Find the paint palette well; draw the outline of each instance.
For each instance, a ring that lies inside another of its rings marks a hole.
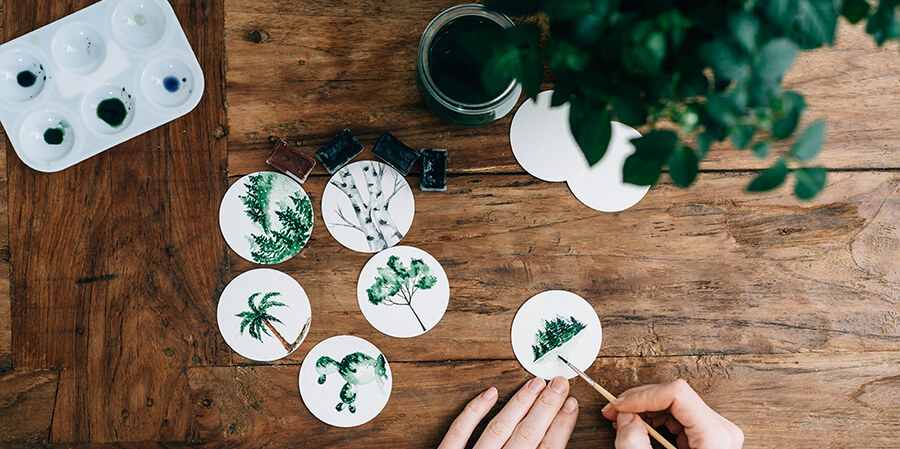
[[[204,88],[203,73],[172,7],[164,0],[103,0],[88,7],[0,46],[0,120],[21,160],[33,169],[44,172],[60,171],[190,112],[200,101]]]

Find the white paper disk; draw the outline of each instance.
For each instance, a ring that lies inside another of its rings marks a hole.
[[[217,310],[217,319],[220,332],[228,345],[241,356],[255,361],[272,361],[286,357],[299,347],[307,334],[311,323],[311,309],[307,294],[299,284],[287,274],[271,269],[263,268],[245,272],[234,279],[227,285],[220,297]]]
[[[519,107],[511,123],[510,134],[510,144],[517,162],[530,174],[544,181],[559,182],[578,177],[587,172],[590,167],[587,161],[570,130],[569,119],[569,105],[565,104],[558,107],[551,107],[552,89],[538,94],[537,101],[528,100]]]
[[[623,169],[626,159],[636,151],[630,140],[642,136],[639,132],[629,126],[616,122],[611,122],[612,128],[611,140],[608,148],[602,159],[586,173],[576,178],[571,178],[566,182],[572,192],[580,202],[595,210],[603,212],[617,212],[630,208],[641,200],[649,190],[650,186],[639,186],[623,182]]]
[[[299,377],[299,387],[302,400],[311,413],[318,419],[327,424],[338,427],[354,427],[365,423],[377,416],[388,402],[392,389],[392,375],[388,362],[377,347],[365,340],[354,336],[342,335],[329,338],[316,345],[306,356],[301,367]]]
[[[403,176],[387,164],[375,161],[359,161],[346,166],[333,175],[326,187],[322,199],[322,213],[326,226],[333,237],[342,245],[354,251],[366,253],[374,253],[396,245],[405,236],[412,224],[415,208],[413,193]]]
[[[556,356],[561,355],[578,368],[584,370],[591,366],[598,354],[601,346],[602,332],[600,321],[592,306],[580,296],[570,292],[558,290],[552,290],[533,296],[520,307],[513,321],[511,333],[511,341],[514,352],[521,365],[533,375],[546,379],[560,376],[571,378],[577,375]]]
[[[443,317],[449,301],[449,282],[446,274],[438,261],[428,253],[420,249],[407,246],[398,246],[383,251],[371,257],[362,270],[358,281],[357,292],[360,309],[371,325],[384,334],[400,338],[414,337],[422,334],[433,328]]]
[[[314,220],[312,205],[306,193],[299,184],[282,174],[274,172],[263,171],[250,174],[241,178],[228,189],[220,205],[219,218],[221,231],[228,245],[240,256],[248,261],[264,264],[275,264],[288,260],[299,252],[306,244],[312,231]]]

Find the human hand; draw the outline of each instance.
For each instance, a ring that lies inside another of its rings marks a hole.
[[[743,442],[743,432],[735,425],[711,409],[684,380],[679,379],[671,383],[647,385],[630,389],[621,394],[617,400],[603,408],[602,413],[606,418],[614,422],[613,426],[618,430],[615,445],[616,449],[651,449],[650,440],[645,426],[636,414],[640,414],[653,428],[664,424],[672,434],[677,435],[677,445],[679,449],[741,449]]]
[[[553,378],[548,388],[544,379],[534,378],[525,384],[489,423],[475,445],[473,449],[534,449],[540,445],[542,449],[561,449],[565,447],[573,431],[578,416],[578,404],[574,397],[568,397],[569,383],[564,377]],[[453,422],[438,449],[464,449],[478,423],[484,418],[497,401],[497,389],[492,387],[468,403],[463,411]]]

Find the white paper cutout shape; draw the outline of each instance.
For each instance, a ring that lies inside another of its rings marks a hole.
[[[283,358],[292,353],[302,342],[308,333],[311,321],[311,309],[307,294],[299,284],[287,274],[271,269],[263,268],[245,272],[233,279],[226,287],[220,296],[217,312],[219,330],[226,342],[235,352],[248,359],[259,361],[271,361]]]
[[[248,261],[264,264],[273,264],[285,261],[297,254],[306,244],[311,234],[314,221],[313,209],[308,196],[298,183],[280,173],[264,171],[255,173],[242,177],[229,188],[221,203],[219,217],[221,231],[228,245],[240,256]]]
[[[346,166],[333,175],[325,189],[322,200],[323,218],[329,231],[336,240],[344,246],[354,251],[366,253],[374,253],[396,245],[405,236],[412,224],[415,209],[413,193],[403,176],[387,164],[375,161],[359,161]]]
[[[414,337],[422,334],[436,326],[445,313],[449,300],[449,282],[446,274],[438,261],[428,253],[420,249],[407,246],[398,246],[378,253],[369,260],[362,270],[358,281],[357,292],[360,309],[371,325],[384,334],[400,338]]]
[[[569,123],[569,103],[556,107],[551,107],[552,89],[538,94],[536,101],[529,99],[520,106],[511,122],[510,131],[510,144],[517,162],[531,175],[542,180],[552,182],[560,182],[576,178],[587,172],[590,167],[586,159],[572,134]]]
[[[599,352],[602,340],[602,331],[599,319],[592,306],[580,296],[570,292],[558,290],[552,290],[533,296],[520,307],[513,321],[511,333],[511,341],[515,355],[522,366],[533,375],[546,379],[560,376],[571,378],[578,375],[557,358],[557,354],[561,355],[578,368],[584,370],[591,366]]]
[[[623,182],[623,169],[626,159],[636,151],[630,140],[642,136],[639,132],[632,128],[618,122],[611,122],[612,128],[611,141],[603,158],[586,173],[567,182],[570,189],[579,201],[592,209],[603,212],[617,212],[630,208],[641,200],[649,190],[651,186],[639,186]]]
[[[307,355],[302,364],[299,376],[300,394],[305,405],[316,418],[329,425],[340,427],[353,427],[366,423],[378,415],[387,403],[392,390],[392,375],[388,362],[379,349],[366,340],[353,336],[343,335],[329,338],[316,345]]]

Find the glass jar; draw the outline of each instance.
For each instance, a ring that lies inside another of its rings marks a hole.
[[[521,84],[514,77],[501,92],[488,92],[481,80],[483,63],[470,55],[459,40],[467,32],[478,29],[486,33],[502,34],[503,30],[515,24],[506,16],[476,4],[466,4],[450,8],[437,15],[426,29],[419,44],[416,75],[418,88],[426,104],[440,117],[454,124],[462,126],[479,126],[489,124],[507,115],[515,106],[522,92]]]

